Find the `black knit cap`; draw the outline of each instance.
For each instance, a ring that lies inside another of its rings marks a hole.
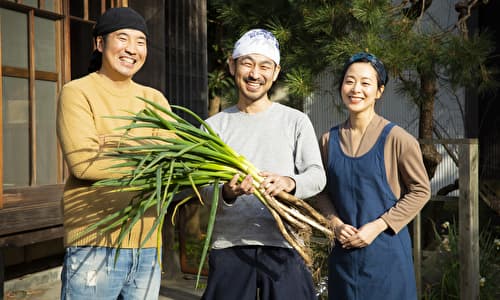
[[[95,37],[103,35],[122,29],[133,29],[138,30],[142,32],[148,37],[148,30],[145,19],[138,13],[134,10],[128,7],[120,7],[118,8],[110,8],[99,17],[93,31],[93,36]]]

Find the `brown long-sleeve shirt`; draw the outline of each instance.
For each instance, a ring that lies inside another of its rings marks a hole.
[[[384,151],[386,174],[390,188],[398,200],[396,204],[381,216],[381,217],[394,232],[398,232],[414,218],[430,198],[430,183],[422,160],[422,156],[418,141],[401,127],[396,126],[390,131],[385,144]],[[347,155],[357,157],[364,155],[374,146],[384,127],[389,121],[376,114],[371,121],[361,141],[356,154],[350,141],[350,128],[347,121],[341,125],[339,131],[342,151]],[[335,215],[335,211],[332,203],[328,197],[327,187],[323,193],[314,200],[315,206],[326,215]],[[325,132],[320,139],[320,144],[324,165],[327,166],[328,156],[329,132]]]

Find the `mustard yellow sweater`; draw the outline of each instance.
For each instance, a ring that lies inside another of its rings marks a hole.
[[[121,175],[110,166],[117,164],[118,160],[102,155],[107,151],[117,146],[118,142],[123,139],[124,130],[117,130],[120,126],[128,125],[131,121],[108,118],[110,116],[124,116],[132,112],[136,113],[145,107],[145,103],[139,100],[136,96],[140,96],[161,104],[170,109],[168,102],[162,93],[152,88],[140,85],[132,81],[128,82],[125,87],[117,88],[110,79],[97,73],[92,73],[84,77],[67,83],[62,89],[58,105],[57,122],[57,132],[64,158],[70,171],[65,187],[63,200],[65,239],[65,246],[93,246],[116,247],[119,229],[102,235],[96,231],[77,239],[76,236],[86,228],[100,220],[104,217],[128,205],[135,194],[128,192],[111,192],[111,188],[98,188],[91,186],[95,181],[108,178],[116,178]],[[136,224],[130,234],[123,242],[122,248],[138,248],[144,239],[155,220],[155,211],[151,210],[146,213],[144,218]],[[152,129],[136,129],[127,134],[137,136],[144,136],[158,134]],[[156,247],[157,243],[156,231],[146,242],[143,247]]]

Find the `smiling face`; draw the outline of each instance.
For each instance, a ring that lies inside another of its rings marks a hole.
[[[147,54],[147,48],[146,37],[144,33],[138,30],[130,29],[121,29],[108,34],[107,34],[105,39],[101,36],[97,37],[97,48],[102,54],[102,65],[100,71],[100,73],[107,76],[113,80],[122,80],[131,79],[140,69],[144,64]]]
[[[356,114],[366,112],[374,112],[375,101],[380,98],[384,90],[384,86],[378,86],[378,79],[376,71],[370,63],[366,62],[357,62],[350,65],[345,74],[341,88],[341,94],[344,105],[346,106],[351,114]]]
[[[230,59],[229,64],[231,74],[235,76],[235,82],[239,90],[239,100],[251,103],[263,99],[268,100],[267,93],[278,76],[280,70],[280,66],[275,64],[275,62],[266,56],[259,54],[250,54],[239,57],[236,60]]]

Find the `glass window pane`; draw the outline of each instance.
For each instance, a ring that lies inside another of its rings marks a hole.
[[[37,80],[35,84],[36,106],[36,154],[37,173],[36,180],[38,185],[47,184],[52,184],[57,183],[57,155],[56,124],[56,110],[57,88],[55,82]]]
[[[84,10],[83,1],[81,0],[77,1],[70,1],[70,15],[73,16],[81,18],[83,18],[84,12]]]
[[[87,74],[88,74],[88,68],[91,55],[93,51],[93,46],[92,29],[93,25],[85,22],[81,22],[77,20],[71,20],[71,78],[74,79],[79,78]]]
[[[56,24],[54,21],[36,17],[35,20],[35,68],[36,70],[54,72],[56,71],[56,49],[55,28]]]
[[[4,179],[3,186],[6,188],[17,186],[25,186],[29,185],[29,123],[28,79],[8,77],[4,76],[2,79],[3,89],[3,101],[2,105],[3,115],[3,171]]]
[[[49,11],[56,12],[55,9],[54,2],[58,0],[45,0],[44,3],[44,9]]]
[[[94,21],[98,20],[97,19],[101,14],[101,1],[90,1],[89,4],[89,19]]]
[[[28,42],[27,17],[25,14],[2,8],[0,8],[1,29],[2,29],[1,35],[2,55],[2,66],[6,66],[22,68],[26,69],[28,66]]]
[[[25,5],[33,7],[38,8],[38,0],[23,0],[22,3],[24,5]]]

